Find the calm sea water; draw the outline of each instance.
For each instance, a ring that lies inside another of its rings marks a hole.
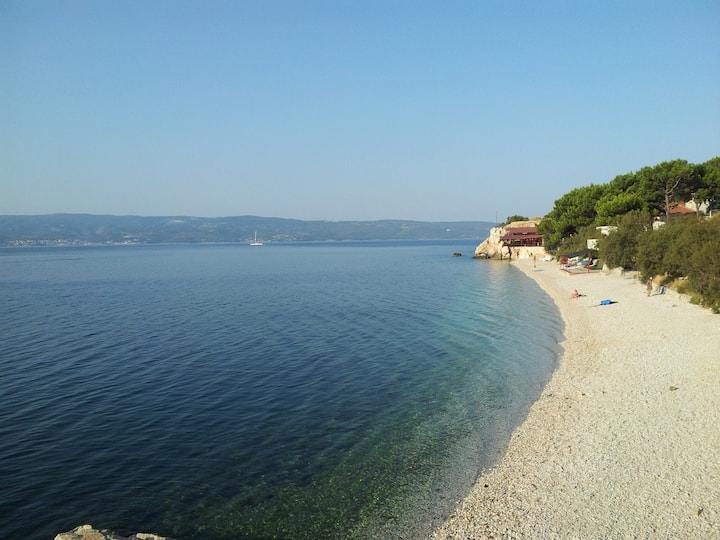
[[[479,471],[501,457],[511,430],[521,421],[553,369],[562,328],[556,308],[534,283],[508,264],[471,260],[476,242],[444,242],[229,245],[0,249],[0,480],[0,539],[48,539],[85,522],[101,528],[150,531],[187,540],[258,538],[419,538],[428,535],[468,490]]]

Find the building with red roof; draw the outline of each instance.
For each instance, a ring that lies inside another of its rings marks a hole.
[[[511,248],[520,247],[543,247],[543,236],[538,233],[535,226],[523,226],[521,227],[508,227],[504,236],[501,237],[501,241],[503,245]]]

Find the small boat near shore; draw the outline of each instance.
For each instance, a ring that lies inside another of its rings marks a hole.
[[[257,237],[257,231],[255,231],[254,238],[254,240],[250,242],[250,245],[253,246],[262,246],[263,244],[263,242],[258,240]]]

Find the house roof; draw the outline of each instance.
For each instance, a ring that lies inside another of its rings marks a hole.
[[[499,239],[503,242],[521,242],[523,246],[528,241],[542,242],[543,238],[543,235],[538,233],[535,226],[522,226],[512,227],[508,226],[505,231],[505,234]]]
[[[684,201],[682,201],[677,203],[670,206],[669,212],[671,215],[675,215],[696,214],[695,210],[691,209],[687,207]]]
[[[506,236],[515,236],[534,235],[538,234],[535,227],[514,227],[512,228],[506,228]]]

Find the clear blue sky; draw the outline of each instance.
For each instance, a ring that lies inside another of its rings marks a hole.
[[[503,219],[512,213],[539,217],[550,211],[554,201],[572,188],[611,180],[614,176],[678,157],[698,164],[720,154],[720,3],[716,1],[536,1],[266,0],[206,1],[0,0],[0,214],[89,213],[216,216],[245,215],[337,220],[410,219],[438,221]]]

